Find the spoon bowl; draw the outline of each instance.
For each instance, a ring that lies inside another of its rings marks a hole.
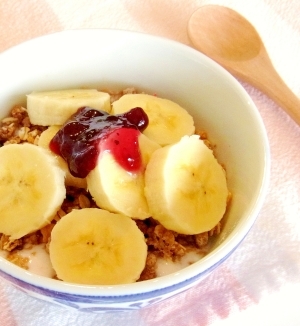
[[[188,35],[194,47],[221,65],[236,77],[250,84],[266,94],[288,113],[294,121],[300,125],[300,100],[295,95],[287,86],[275,69],[271,61],[264,45],[259,35],[251,23],[238,13],[230,8],[217,5],[207,5],[201,7],[193,13],[188,24]]]

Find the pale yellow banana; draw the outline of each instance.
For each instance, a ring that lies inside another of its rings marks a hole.
[[[196,134],[192,136],[184,136],[178,143],[164,147],[155,151],[152,155],[146,169],[145,176],[145,193],[152,217],[157,220],[168,229],[184,234],[195,234],[211,230],[221,219],[225,213],[228,194],[227,184],[225,172],[214,156],[212,152]]]
[[[67,186],[71,186],[79,188],[83,188],[86,189],[87,187],[87,183],[85,178],[79,178],[75,177],[70,173],[67,162],[61,157],[60,156],[55,154],[50,150],[49,145],[49,144],[51,140],[59,130],[60,130],[61,126],[57,126],[53,125],[54,126],[49,126],[46,130],[42,132],[39,138],[38,142],[38,146],[40,146],[50,151],[50,153],[56,157],[57,159],[58,164],[64,172],[65,174],[65,185]]]
[[[113,212],[124,214],[133,218],[144,219],[149,217],[150,215],[147,202],[144,193],[144,169],[154,151],[160,147],[157,143],[153,142],[144,135],[140,133],[138,140],[139,143],[143,166],[140,172],[132,173],[125,170],[115,159],[113,155],[110,151],[104,151],[100,156],[96,167],[86,176],[88,189],[98,206]]]
[[[51,262],[56,272],[59,279],[68,282],[83,284],[98,285],[104,285],[123,284],[135,282],[139,277],[145,266],[147,252],[147,248],[143,234],[132,219],[124,215],[111,213],[105,210],[94,208],[85,208],[87,209],[74,210],[62,218],[55,226],[52,231],[51,240],[49,248]]]
[[[95,89],[68,89],[66,90],[40,92],[33,92],[27,95],[27,109],[30,120],[32,124],[45,126],[56,125],[63,125],[80,107],[87,106],[91,107],[95,109],[110,112],[111,108],[110,101],[110,95],[104,92],[100,92]]]
[[[60,207],[65,197],[66,193],[64,182],[64,173],[59,166],[55,157],[46,150],[35,145],[26,143],[24,144],[14,144],[6,145],[0,148],[0,233],[4,233],[13,239],[17,239],[41,228],[50,222]]]
[[[131,108],[140,107],[147,113],[149,120],[149,126],[142,132],[150,139],[163,146],[177,142],[185,135],[190,135],[194,134],[195,130],[193,118],[186,110],[176,103],[169,100],[146,94],[126,94],[112,104],[112,114],[118,114],[129,111]]]

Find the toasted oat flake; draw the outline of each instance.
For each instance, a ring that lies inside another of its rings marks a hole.
[[[17,248],[18,247],[22,246],[23,243],[22,240],[18,239],[10,239],[10,237],[6,235],[2,234],[0,234],[0,249],[3,250],[9,251],[9,252]]]
[[[83,194],[80,194],[78,200],[80,208],[89,208],[91,204],[90,203],[90,199],[89,201],[88,197]]]
[[[27,140],[28,134],[30,130],[30,128],[28,127],[21,127],[17,132],[17,136],[19,136],[21,140]]]
[[[10,253],[9,253],[7,257],[6,257],[8,261],[9,261],[18,266],[24,269],[28,270],[29,266],[29,261],[31,260],[27,257],[24,257],[17,252],[15,251]]]

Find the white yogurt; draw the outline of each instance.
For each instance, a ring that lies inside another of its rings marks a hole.
[[[28,271],[34,274],[51,278],[55,276],[56,274],[51,264],[50,257],[45,248],[45,244],[39,244],[41,245],[36,245],[34,246],[30,249],[24,249],[19,251],[18,254],[23,257],[27,257],[29,259],[28,266]]]
[[[170,260],[167,260],[160,258],[157,261],[157,275],[158,277],[170,274],[178,271],[194,263],[200,259],[204,257],[204,254],[201,254],[194,251],[191,251],[187,253],[178,261],[174,262]]]

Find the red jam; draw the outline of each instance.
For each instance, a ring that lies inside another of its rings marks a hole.
[[[148,126],[148,117],[142,108],[137,107],[123,114],[111,115],[106,112],[93,109],[88,107],[81,108],[67,121],[50,142],[50,149],[55,153],[63,157],[68,164],[71,174],[76,177],[85,178],[91,170],[95,169],[99,155],[103,151],[110,151],[118,163],[126,170],[130,172],[138,172],[141,168],[141,155],[139,150],[138,139],[139,134]]]

